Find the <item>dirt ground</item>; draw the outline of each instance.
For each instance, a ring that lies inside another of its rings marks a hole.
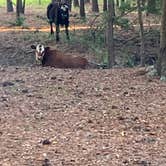
[[[44,68],[35,65],[34,54],[30,48],[30,45],[38,42],[48,37],[48,33],[34,32],[13,31],[11,32],[0,32],[0,110],[0,166],[103,166],[166,166],[166,83],[158,81],[158,78],[151,78],[145,75],[143,68],[129,68],[97,70],[97,69],[82,70],[78,69],[59,69],[46,67]],[[59,49],[70,54],[80,55],[89,58],[93,57],[81,47],[77,48],[66,43],[55,44],[53,41],[48,39],[47,44]],[[147,47],[148,55],[155,52],[157,45],[156,38],[151,38],[148,42],[151,47]],[[128,44],[132,52],[137,51],[136,47],[130,47],[140,44],[136,43],[130,43],[131,39]],[[124,40],[116,45],[116,49],[121,48]],[[9,26],[1,20],[1,27]],[[42,26],[47,26],[44,22]],[[5,13],[4,9],[0,12]]]
[[[33,165],[35,166],[42,165],[47,158],[51,165],[83,165],[81,166],[90,165],[102,166],[117,165],[151,165],[155,166],[159,165],[164,166],[166,163],[166,107],[165,103],[166,99],[166,84],[162,83],[155,79],[152,80],[143,75],[138,75],[138,69],[91,70],[78,70],[45,68],[35,67],[5,67],[0,70],[1,81],[0,90],[0,125],[0,163],[2,166],[9,165]]]

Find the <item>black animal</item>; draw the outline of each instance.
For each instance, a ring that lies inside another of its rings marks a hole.
[[[59,41],[59,35],[60,29],[60,25],[63,26],[65,26],[65,30],[67,39],[69,39],[69,29],[68,31],[69,23],[69,7],[66,3],[62,2],[60,2],[57,0],[52,0],[52,3],[49,4],[47,8],[47,17],[49,21],[50,25],[50,30],[51,34],[54,34],[53,27],[53,23],[55,24],[56,28],[56,41]]]

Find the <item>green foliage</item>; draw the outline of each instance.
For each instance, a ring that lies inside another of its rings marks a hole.
[[[25,18],[23,17],[18,17],[16,20],[15,24],[16,26],[20,26],[24,25]]]
[[[126,2],[122,2],[121,7],[120,5],[119,9],[121,13],[125,13],[127,11],[131,9],[131,5],[128,1]]]
[[[127,55],[126,56],[123,61],[123,66],[128,67],[134,67],[135,65],[133,59],[132,60],[131,56]]]
[[[156,5],[155,7],[153,6],[147,6],[146,4],[145,9],[145,11],[148,13],[159,15],[161,14],[161,7]]]
[[[13,26],[23,26],[25,21],[25,17],[21,16],[22,17],[18,17],[14,22],[8,22]]]
[[[50,42],[51,41],[55,41],[55,36],[50,36],[50,33],[47,33],[36,31],[32,32],[26,32],[26,35],[22,35],[22,39],[25,41],[28,41],[32,43],[41,43],[46,44]]]
[[[115,24],[121,27],[121,28],[128,29],[129,29],[130,25],[131,25],[129,19],[120,17],[121,18],[115,18]]]
[[[39,5],[39,0],[28,0],[27,2],[26,0],[26,5]],[[41,6],[44,6],[49,4],[50,2],[50,0],[41,0]],[[0,0],[0,6],[6,6],[6,1],[4,0]],[[13,4],[16,4],[16,0],[13,0]]]

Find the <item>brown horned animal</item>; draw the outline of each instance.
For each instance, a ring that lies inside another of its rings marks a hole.
[[[61,52],[55,49],[51,49],[50,47],[44,47],[44,45],[40,44],[36,45],[38,46],[32,45],[31,44],[31,48],[34,49],[35,49],[35,57],[37,62],[38,62],[44,66],[48,66],[60,68],[80,68],[85,69],[88,65],[88,60],[86,58],[80,57],[74,57],[69,55],[65,55]]]
[[[107,68],[107,65],[103,64],[100,64],[93,62],[88,61],[86,58],[78,56],[76,57],[69,55],[65,55],[61,52],[55,49],[51,49],[50,47],[44,47],[44,45],[40,44],[36,45],[38,46],[32,45],[31,44],[31,48],[34,49],[35,49],[35,56],[36,62],[40,63],[43,66],[49,66],[59,68],[80,68],[85,69],[90,67],[91,68],[103,68],[101,69]]]

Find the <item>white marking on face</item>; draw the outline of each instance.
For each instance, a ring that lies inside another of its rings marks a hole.
[[[45,51],[44,45],[40,44],[39,43],[36,47],[36,52],[35,53],[36,57],[36,61],[41,62],[43,59]]]
[[[62,9],[65,13],[67,11],[68,7],[67,5],[62,5],[61,7],[61,11]]]

